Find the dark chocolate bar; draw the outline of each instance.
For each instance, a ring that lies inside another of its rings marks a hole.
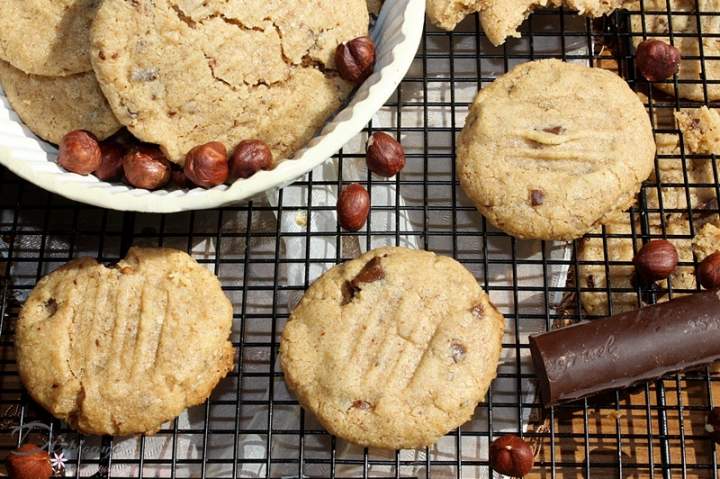
[[[577,399],[608,390],[628,387],[636,383],[660,377],[668,373],[709,363],[720,359],[720,290],[702,292],[604,319],[589,321],[530,337],[530,346],[543,402],[548,406]]]

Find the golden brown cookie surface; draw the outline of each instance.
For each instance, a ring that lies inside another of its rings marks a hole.
[[[89,30],[100,0],[3,0],[0,4],[0,59],[7,61],[17,68],[29,74],[52,76],[64,76],[91,71],[89,51]]]
[[[94,73],[89,72],[63,77],[49,77],[27,74],[0,60],[0,83],[12,107],[21,119],[35,134],[48,141],[58,144],[66,133],[80,129],[90,131],[100,139],[104,139],[119,130],[121,127],[111,110],[97,83]]]
[[[501,349],[504,321],[470,272],[454,260],[427,252],[400,248],[381,248],[331,269],[311,286],[285,326],[281,344],[281,360],[286,382],[304,407],[311,411],[330,432],[357,444],[388,449],[424,447],[470,419],[478,402],[482,400],[496,372]]]
[[[232,307],[215,276],[183,252],[168,249],[132,248],[126,258],[113,268],[108,268],[91,259],[82,259],[71,262],[45,277],[37,285],[22,308],[16,334],[17,360],[20,376],[30,395],[51,413],[83,433],[121,435],[156,432],[163,423],[179,415],[185,408],[204,402],[215,386],[233,367],[234,350],[228,339],[232,323]]]
[[[461,185],[478,210],[495,226],[518,238],[569,240],[580,237],[616,211],[627,209],[643,182],[652,172],[655,153],[655,143],[649,119],[642,103],[623,79],[608,71],[554,60],[541,60],[520,65],[480,91],[473,104],[458,142],[457,164]]]
[[[202,2],[171,0],[107,0],[100,6],[92,31],[92,60],[99,82],[119,120],[140,139],[160,145],[171,161],[182,164],[186,153],[195,146],[212,141],[221,141],[230,151],[242,140],[259,139],[270,145],[276,160],[288,158],[308,142],[350,93],[351,87],[334,72],[334,52],[339,44],[367,34],[369,18],[366,0],[324,0],[313,2],[297,0],[213,0]]]

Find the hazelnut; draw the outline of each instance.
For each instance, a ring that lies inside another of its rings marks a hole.
[[[96,137],[92,133],[82,130],[78,130],[68,133],[63,137],[59,146],[58,163],[59,165],[70,172],[82,175],[89,175],[101,166],[101,161],[102,153]]]
[[[720,288],[720,252],[715,252],[704,259],[698,267],[697,275],[701,285],[707,289],[713,289]]]
[[[386,177],[391,177],[395,175],[404,168],[406,160],[404,149],[400,143],[393,137],[387,133],[379,132],[372,135],[369,139],[367,145],[367,165],[369,170],[378,175]]]
[[[236,147],[230,160],[230,179],[233,181],[241,178],[245,179],[250,177],[261,170],[267,170],[271,168],[273,163],[273,156],[270,147],[262,141],[258,140],[244,140]]]
[[[521,477],[526,475],[531,471],[534,461],[534,455],[532,449],[528,443],[519,437],[512,435],[506,435],[496,439],[491,445],[489,455],[491,467],[498,473],[515,477]]]
[[[53,473],[52,467],[49,458],[48,452],[33,444],[25,444],[19,448],[10,452],[6,460],[6,465],[9,477],[16,479],[47,479],[51,477]]]
[[[680,51],[676,47],[657,39],[644,40],[639,44],[636,50],[636,63],[638,70],[644,78],[650,81],[660,81],[672,77],[672,75],[678,73],[681,59]]]
[[[342,78],[354,84],[361,84],[373,73],[376,55],[374,42],[368,37],[358,37],[349,42],[340,44],[337,48],[335,54],[335,61],[337,70]]]
[[[101,157],[101,164],[99,168],[95,170],[93,174],[101,180],[104,181],[112,181],[118,179],[122,175],[123,167],[123,159],[127,151],[119,144],[114,141],[104,141],[100,143]]]
[[[636,271],[640,279],[647,282],[652,282],[665,279],[673,273],[679,261],[678,254],[673,244],[666,240],[653,240],[644,245],[636,254],[633,261],[635,266]]]
[[[359,231],[365,224],[369,215],[370,205],[370,199],[369,194],[365,188],[358,184],[352,184],[342,190],[337,203],[337,208],[338,220],[341,226],[347,230],[352,231]]]
[[[150,190],[158,189],[168,183],[171,169],[170,164],[158,147],[149,145],[141,145],[130,151],[123,159],[123,169],[127,182],[134,187]]]
[[[711,438],[715,443],[720,444],[720,407],[714,407],[708,416],[706,423],[706,430]]]
[[[126,150],[129,150],[138,146],[141,142],[129,132],[126,128],[123,128],[104,141],[111,141],[117,144]]]
[[[171,172],[171,176],[170,183],[179,188],[191,188],[192,184],[185,174],[184,169],[177,169],[173,168]]]
[[[226,147],[221,142],[211,142],[206,144],[195,147],[187,154],[184,167],[184,172],[188,179],[196,185],[205,188],[211,188],[222,184],[227,181],[229,174],[229,167]]]

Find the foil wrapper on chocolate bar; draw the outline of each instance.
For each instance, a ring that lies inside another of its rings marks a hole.
[[[547,406],[578,399],[607,390],[624,388],[643,381],[658,378],[668,373],[707,364],[720,359],[720,290],[699,293],[603,319],[585,322],[530,337],[530,346],[543,402]]]

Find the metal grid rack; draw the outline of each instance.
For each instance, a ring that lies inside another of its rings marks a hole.
[[[521,433],[539,446],[538,461],[532,477],[718,477],[717,451],[703,433],[704,416],[720,393],[720,374],[711,368],[670,377],[635,389],[544,411],[533,393],[526,335],[585,317],[580,293],[623,294],[653,302],[660,296],[634,288],[586,287],[578,281],[586,264],[577,257],[579,242],[568,244],[515,240],[489,227],[464,196],[456,180],[454,162],[455,139],[476,91],[519,62],[550,57],[616,69],[636,90],[644,92],[652,119],[677,109],[699,105],[656,92],[634,74],[632,38],[630,17],[643,12],[619,12],[600,22],[580,18],[565,10],[537,11],[525,25],[523,38],[495,49],[485,39],[476,17],[468,19],[452,34],[428,28],[413,67],[399,89],[364,134],[335,157],[339,181],[319,169],[269,199],[265,195],[233,208],[165,216],[105,211],[74,203],[43,192],[0,168],[0,459],[18,443],[17,428],[34,440],[49,440],[63,447],[71,477],[490,477],[486,445],[500,433]],[[495,384],[472,421],[425,451],[392,453],[352,447],[329,436],[287,393],[276,361],[279,335],[293,305],[320,270],[382,244],[407,244],[453,256],[470,268],[508,319],[502,364]],[[218,274],[235,307],[234,341],[238,365],[204,406],[193,409],[152,437],[131,439],[80,437],[32,404],[20,385],[14,360],[13,331],[21,302],[40,276],[79,255],[94,256],[105,262],[117,261],[134,244],[171,246],[187,250]],[[689,155],[680,141],[680,154],[658,157],[681,162],[684,182],[647,181],[630,217],[641,219],[629,235],[598,231],[607,255],[609,242],[620,237],[641,242],[655,236],[690,239],[696,230],[690,219],[686,234],[674,235],[664,227],[669,213],[693,218],[690,192],[695,188],[711,188],[720,196],[714,155],[700,158],[713,163],[714,181],[697,185],[687,178]],[[335,205],[317,202],[315,194],[356,180],[367,185],[374,207],[366,231],[345,233],[334,222],[314,222],[315,216],[331,215]],[[393,181],[371,177],[361,168],[363,139],[377,129],[400,135],[409,155],[407,169]],[[687,206],[677,209],[648,207],[647,195],[677,187],[686,192]],[[657,133],[679,134],[674,125],[654,123]],[[662,219],[658,232],[648,226],[652,214]],[[718,210],[717,201],[702,205],[704,215]],[[601,260],[606,270],[624,264]],[[297,228],[284,228],[290,217]],[[670,286],[669,295],[683,292]]]

